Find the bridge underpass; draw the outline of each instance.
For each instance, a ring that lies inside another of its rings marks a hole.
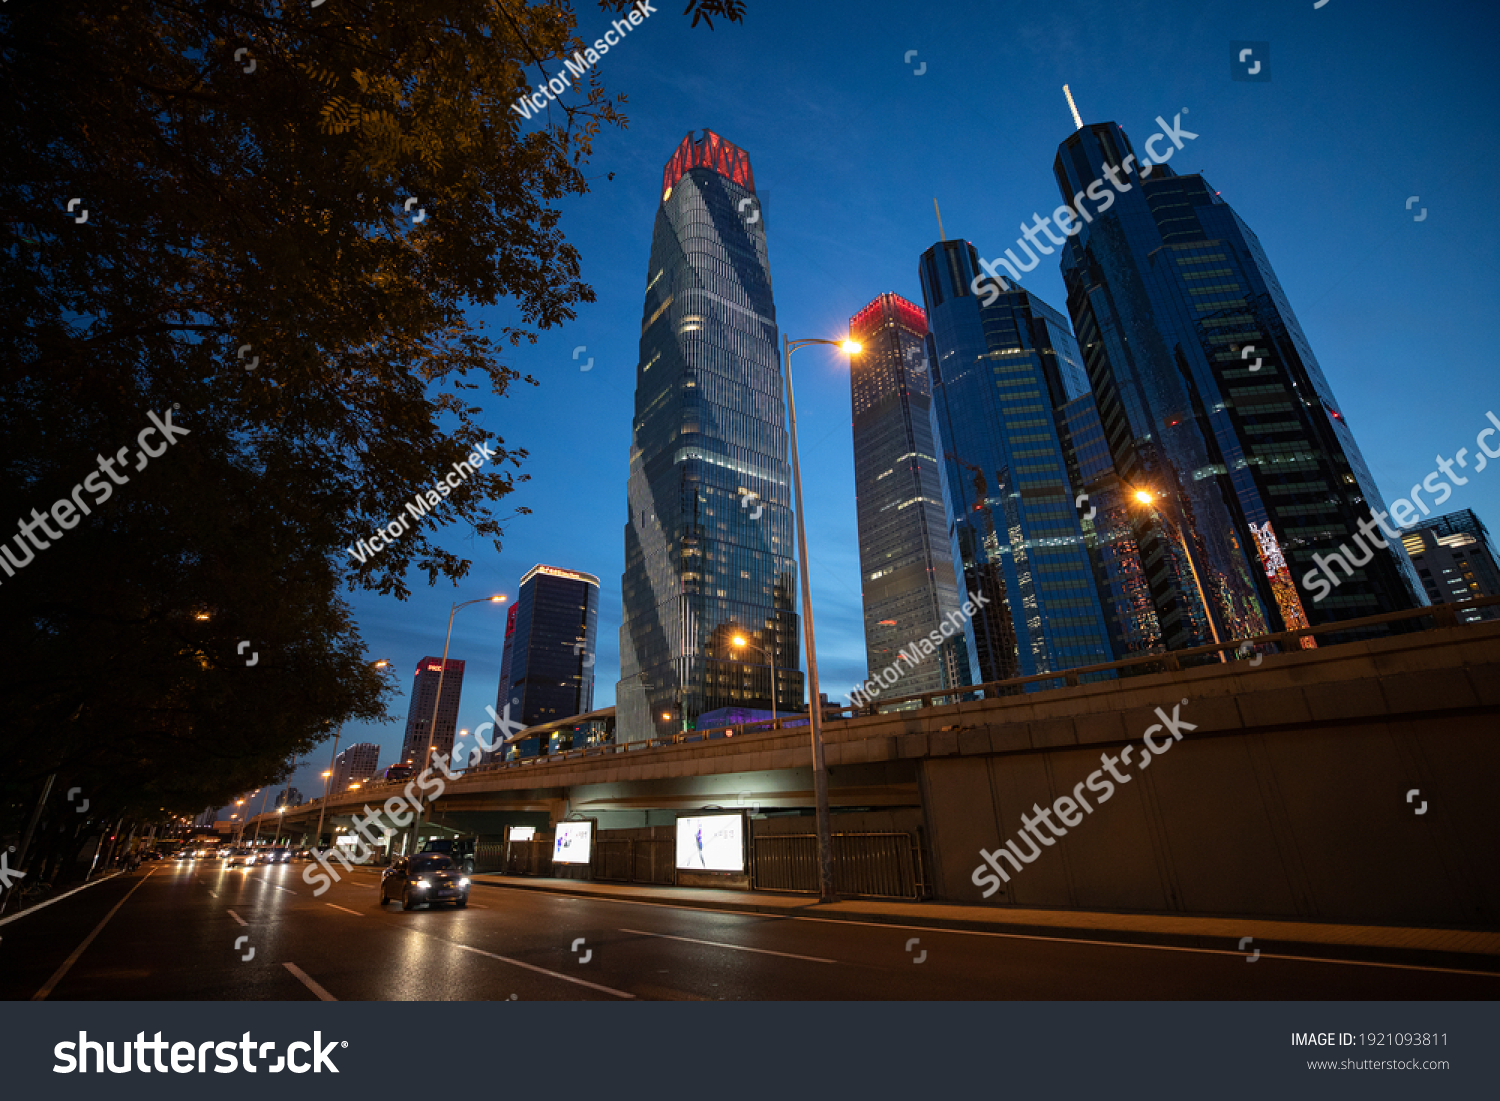
[[[1494,827],[1492,779],[1500,767],[1500,623],[1477,623],[1145,675],[830,721],[824,727],[835,832],[876,822],[905,823],[920,851],[931,897],[991,905],[1273,917],[1392,924],[1495,925],[1500,922],[1500,832]],[[617,745],[478,769],[447,783],[430,819],[451,829],[498,837],[507,824],[554,824],[571,814],[597,818],[602,831],[668,826],[678,811],[754,807],[758,824],[812,812],[809,734],[804,725],[677,744]],[[397,795],[401,784],[374,785],[330,800],[325,836],[365,805]],[[1055,808],[1062,833],[1038,825],[1026,841],[1021,820],[1036,809]],[[317,803],[286,813],[286,831],[316,826]],[[1125,774],[1108,797],[1099,794],[1106,753]],[[1158,708],[1192,726],[1176,741],[1162,731]],[[1152,729],[1160,758],[1141,741]],[[998,853],[1011,839],[1021,860]]]

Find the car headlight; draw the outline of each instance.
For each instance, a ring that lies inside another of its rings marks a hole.
[[[413,882],[413,887],[419,889],[428,889],[431,885],[429,881],[425,879],[419,879]]]
[[[470,880],[467,878],[460,878],[458,882],[458,886],[462,888],[467,888],[470,884]]]

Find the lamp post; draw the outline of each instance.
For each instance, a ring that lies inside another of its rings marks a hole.
[[[505,595],[498,594],[485,598],[477,598],[469,601],[453,603],[450,609],[450,614],[434,704],[432,718],[429,724],[427,752],[424,761],[424,768],[430,765],[435,734],[435,728],[451,638],[453,620],[457,610],[476,603],[488,602],[493,603],[503,603],[506,599]]]
[[[742,636],[737,635],[732,638],[732,645],[737,648],[746,648],[754,650],[767,656],[770,672],[772,715],[773,729],[777,721],[777,702],[774,655],[764,649],[750,642]]]
[[[322,773],[325,780],[325,792],[321,802],[317,829],[315,834],[314,849],[322,849],[321,832],[328,801],[330,796],[331,778],[335,769],[338,746],[342,728],[341,723],[335,734],[330,764],[330,769]]]
[[[822,720],[810,592],[809,566],[806,545],[805,516],[802,497],[794,399],[790,361],[793,352],[802,347],[815,344],[835,346],[852,356],[862,350],[860,344],[851,340],[804,339],[792,341],[783,333],[784,364],[793,479],[797,543],[804,636],[807,655],[809,706],[812,749],[816,831],[819,861],[820,900],[826,902],[836,901],[833,882],[828,782],[821,728]]]
[[[1156,496],[1144,489],[1138,489],[1133,492],[1136,500],[1150,508],[1176,537],[1181,545],[1189,566],[1190,573],[1202,604],[1211,634],[1216,644],[1221,644],[1221,639],[1215,623],[1213,610],[1208,601],[1200,579],[1192,553],[1182,528],[1166,515],[1164,511],[1155,507]],[[1217,655],[1222,664],[1227,662],[1226,655],[1220,650]],[[1168,498],[1163,494],[1159,498],[1165,502]]]
[[[328,800],[330,795],[331,777],[335,769],[339,741],[342,729],[341,722],[335,734],[330,762],[330,769],[322,774],[325,780],[325,791],[320,806],[319,819],[314,841],[314,849],[321,849],[321,833]],[[372,669],[379,669],[387,667],[390,663],[388,659],[381,659],[370,664]]]
[[[264,812],[266,803],[269,793],[269,787],[261,789],[263,792],[262,805],[257,815],[256,829],[252,840],[252,844],[258,844],[258,840],[261,827],[261,817]]]
[[[429,725],[427,751],[424,758],[423,769],[430,767],[432,757],[436,723],[451,638],[453,620],[457,610],[476,603],[488,602],[497,604],[505,602],[506,598],[505,594],[496,594],[489,597],[460,602],[456,602],[451,605],[443,654],[435,696],[432,717]],[[412,823],[411,830],[411,848],[415,850],[418,830],[425,816],[427,802],[423,801]]]

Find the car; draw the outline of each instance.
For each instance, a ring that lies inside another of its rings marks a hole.
[[[227,867],[242,866],[251,866],[257,863],[258,855],[255,850],[247,848],[238,848],[231,851],[227,856]]]
[[[449,856],[464,873],[472,875],[476,869],[476,849],[479,838],[471,836],[459,838],[428,840],[421,849],[423,853],[441,853]]]
[[[273,864],[289,863],[292,859],[292,850],[285,847],[277,847],[266,851],[263,857],[263,862]]]
[[[379,892],[379,905],[383,907],[389,901],[401,900],[403,910],[411,910],[424,903],[429,905],[449,901],[457,908],[466,907],[470,891],[470,882],[447,855],[439,853],[420,853],[412,857],[396,857],[382,875]]]

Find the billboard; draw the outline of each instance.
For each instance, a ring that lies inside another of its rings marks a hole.
[[[553,863],[586,865],[590,863],[593,821],[565,821],[557,823],[555,830]]]
[[[536,827],[532,826],[513,826],[509,828],[509,835],[508,839],[512,841],[530,841],[535,839]]]
[[[679,817],[676,821],[676,867],[680,870],[698,870],[741,873],[745,870],[744,817],[737,813]]]

